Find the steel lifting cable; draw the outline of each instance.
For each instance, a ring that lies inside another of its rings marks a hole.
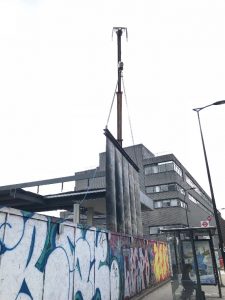
[[[114,101],[115,97],[118,84],[118,81],[117,81],[114,93],[112,102],[110,108],[109,114],[107,119],[106,128],[107,128],[111,114]],[[80,206],[86,198],[89,190],[90,190],[90,185],[88,185],[87,189],[83,198],[79,203]],[[97,168],[96,168],[91,179],[91,180],[95,179],[97,171]]]
[[[80,206],[85,199],[86,199],[88,192],[90,189],[90,185],[89,183],[85,194],[83,199],[79,202],[79,204]],[[94,172],[92,178],[91,176],[91,180],[95,179],[95,178],[97,171],[97,166]]]
[[[113,97],[112,102],[110,108],[109,114],[107,120],[106,127],[107,129],[109,121],[111,114],[113,105],[115,97],[118,84],[118,81],[117,81]],[[86,192],[83,199],[79,202],[80,206],[84,200],[85,201],[86,198],[89,190],[90,190],[90,184],[87,188]],[[91,179],[91,180],[95,179],[96,174],[97,172],[97,168],[96,168]]]
[[[114,102],[117,88],[118,84],[118,82],[117,80],[116,87],[114,93],[112,102],[110,108],[109,114],[107,120],[106,127],[105,128],[109,127],[108,126],[109,120],[111,115],[112,109]]]
[[[138,161],[137,162],[137,157],[136,150],[134,146],[135,145],[134,142],[134,137],[132,128],[131,119],[129,111],[127,98],[126,93],[124,81],[123,76],[122,77],[122,81],[124,94],[127,110],[129,123],[131,134],[133,146],[135,159],[136,161],[136,165]]]
[[[80,202],[77,202],[79,205],[80,206],[86,198],[89,190],[90,190],[90,185],[88,185],[87,189],[83,198]],[[59,223],[63,223],[65,221],[70,220],[70,217],[65,217],[67,218],[60,218],[61,220],[60,219]],[[96,168],[91,179],[91,180],[95,179],[96,174],[97,172],[97,168]]]

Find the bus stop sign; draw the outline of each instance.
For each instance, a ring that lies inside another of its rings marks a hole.
[[[208,226],[209,228],[209,221],[207,220],[203,221],[201,221],[201,227],[207,228]]]

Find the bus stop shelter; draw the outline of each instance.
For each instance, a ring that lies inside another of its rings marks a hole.
[[[169,243],[172,272],[171,280],[173,299],[176,300],[180,299],[189,300],[195,299],[200,300],[208,299],[205,295],[205,287],[210,285],[218,288],[218,298],[222,298],[220,279],[218,271],[217,259],[218,253],[215,251],[213,243],[213,238],[216,228],[212,227],[205,228],[199,227],[190,227],[186,228],[173,228],[161,230],[161,233],[166,234],[168,243]]]

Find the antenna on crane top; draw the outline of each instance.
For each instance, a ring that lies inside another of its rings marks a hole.
[[[117,97],[117,139],[118,143],[122,146],[122,140],[123,142],[122,135],[122,91],[121,87],[122,77],[123,67],[124,65],[121,59],[121,38],[124,31],[126,35],[126,39],[128,39],[128,35],[127,28],[125,27],[113,27],[112,36],[113,36],[114,31],[117,35],[117,42],[118,58],[117,62],[118,62],[117,66],[118,70],[118,74],[117,93],[116,91]]]

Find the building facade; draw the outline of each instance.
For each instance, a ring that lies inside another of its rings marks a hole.
[[[145,234],[156,234],[160,229],[174,227],[197,227],[201,226],[201,221],[205,221],[210,220],[210,225],[214,226],[215,223],[211,199],[187,170],[172,153],[167,155],[157,156],[143,161],[145,176],[145,188],[147,195],[153,199],[154,203],[154,211],[143,212],[143,222],[145,230]]]
[[[156,156],[143,145],[139,144],[134,146],[123,148],[127,153],[139,167],[139,179],[141,191],[149,197],[153,202],[153,209],[146,210],[142,212],[142,218],[144,233],[145,236],[158,234],[160,229],[175,227],[186,227],[188,226],[197,227],[201,226],[201,221],[210,220],[210,225],[215,226],[212,203],[210,198],[188,171],[173,154]],[[74,174],[81,180],[76,180],[75,192],[83,191],[90,188],[93,189],[105,188],[105,153],[100,153],[99,160],[99,166],[94,170],[89,170]]]

